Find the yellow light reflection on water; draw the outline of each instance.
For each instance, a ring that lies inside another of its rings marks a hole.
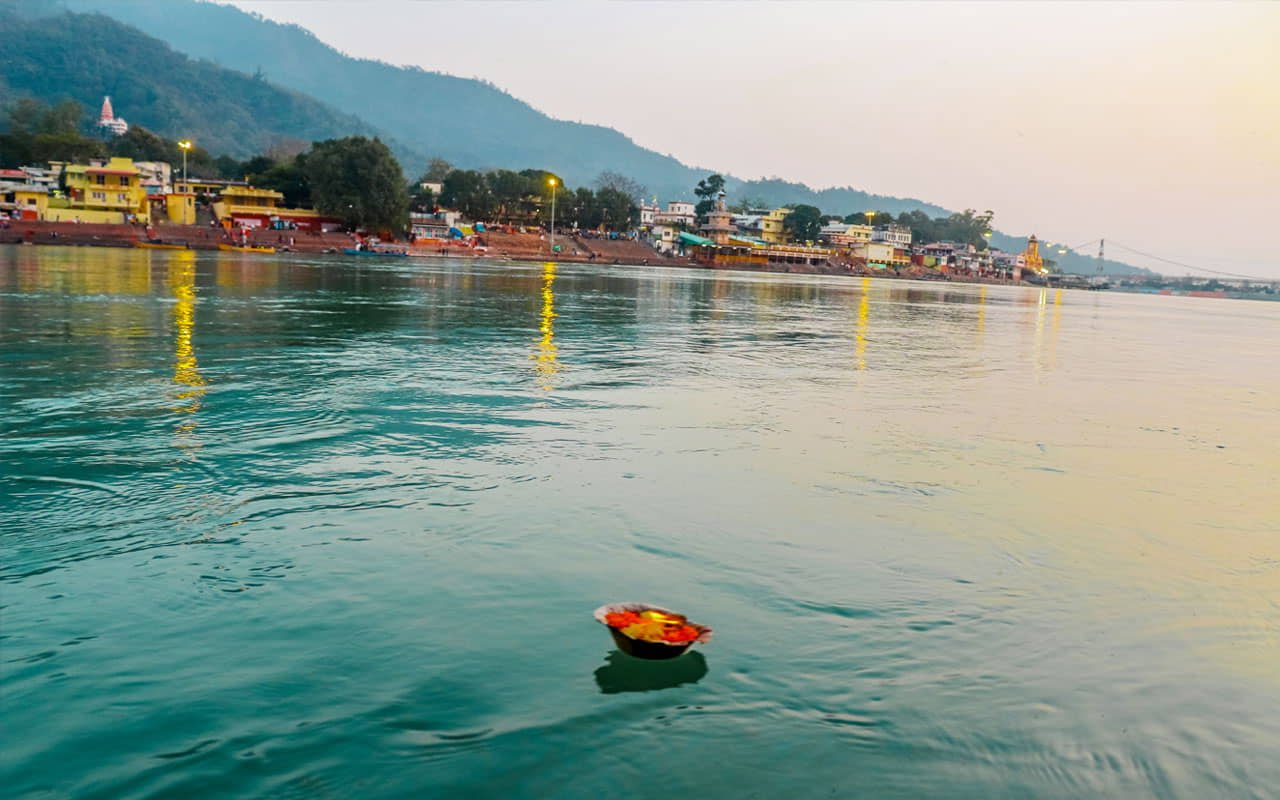
[[[1038,293],[1033,346],[1033,363],[1036,373],[1041,370],[1041,359],[1044,343],[1044,325],[1047,302],[1047,289],[1041,288]]]
[[[980,287],[978,298],[978,306],[976,324],[976,343],[979,351],[982,347],[984,339],[985,325],[987,288],[985,285]]]
[[[194,344],[196,294],[194,253],[174,253],[168,272],[169,285],[176,302],[172,311],[175,331],[173,382],[176,388],[174,412],[189,416],[176,427],[179,436],[178,447],[193,448],[200,445],[191,438],[196,426],[194,415],[199,409],[207,389],[205,380],[199,369]]]
[[[855,346],[856,369],[861,370],[866,370],[866,362],[865,357],[867,342],[867,334],[869,327],[869,293],[871,286],[870,278],[862,278],[862,293],[858,309]]]
[[[556,275],[556,264],[552,262],[545,262],[542,278],[542,306],[540,316],[538,353],[530,358],[535,359],[535,368],[541,379],[541,384],[544,391],[550,391],[554,386],[552,379],[560,370],[557,354],[557,347],[554,341],[554,321],[556,317],[555,307],[554,283]]]

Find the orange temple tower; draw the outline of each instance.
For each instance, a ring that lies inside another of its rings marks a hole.
[[[1039,244],[1036,236],[1033,234],[1028,241],[1027,247],[1023,254],[1023,270],[1041,273],[1045,272],[1044,262],[1039,250]]]

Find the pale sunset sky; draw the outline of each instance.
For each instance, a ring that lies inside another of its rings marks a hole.
[[[554,117],[615,127],[645,147],[744,178],[777,176],[821,187],[845,184],[876,193],[915,197],[955,209],[994,209],[998,228],[1073,245],[1107,237],[1109,256],[1176,275],[1188,270],[1132,255],[1121,244],[1177,261],[1225,272],[1280,278],[1280,2],[1136,3],[1069,2],[700,2],[549,0],[542,2],[411,2],[404,0],[232,0],[237,7],[307,28],[323,41],[351,55],[488,80]]]

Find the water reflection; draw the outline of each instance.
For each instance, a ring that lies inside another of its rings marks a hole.
[[[703,654],[696,650],[674,659],[658,661],[638,659],[614,650],[606,656],[606,663],[595,671],[594,676],[601,693],[606,694],[633,692],[655,691],[698,682],[708,673],[709,667]]]
[[[978,307],[976,325],[976,345],[979,351],[982,349],[984,339],[986,316],[986,309],[987,287],[984,285],[980,287],[978,298]]]
[[[193,436],[196,425],[194,414],[199,409],[206,390],[206,382],[199,369],[193,341],[195,326],[195,253],[184,252],[175,254],[168,268],[169,285],[176,302],[172,311],[175,329],[173,382],[176,388],[174,412],[188,416],[177,427],[178,439],[177,446],[186,449],[199,447]]]
[[[540,316],[540,336],[537,355],[532,357],[536,360],[535,369],[540,377],[543,390],[550,391],[554,385],[552,380],[559,370],[556,345],[554,341],[554,321],[556,317],[555,308],[554,282],[556,277],[556,263],[547,261],[544,265],[542,280],[542,306]]]
[[[855,348],[856,368],[861,371],[866,369],[865,353],[867,341],[866,336],[869,326],[869,294],[871,286],[870,278],[862,278],[862,291],[858,311],[856,334],[856,344]]]
[[[1036,299],[1037,304],[1033,345],[1033,366],[1037,373],[1047,370],[1056,368],[1056,345],[1061,317],[1062,289],[1055,289],[1052,301],[1053,311],[1049,314],[1049,292],[1047,288],[1041,288]],[[1045,330],[1046,316],[1050,319],[1047,335]]]

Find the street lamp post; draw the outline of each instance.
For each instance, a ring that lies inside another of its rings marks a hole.
[[[189,185],[187,167],[187,154],[193,145],[192,141],[184,139],[178,142],[178,146],[182,150],[183,158],[183,182],[188,185],[188,191],[189,189]]]
[[[554,252],[555,244],[555,207],[557,180],[553,177],[548,179],[552,190],[551,203],[550,239],[550,247],[552,252]]]

